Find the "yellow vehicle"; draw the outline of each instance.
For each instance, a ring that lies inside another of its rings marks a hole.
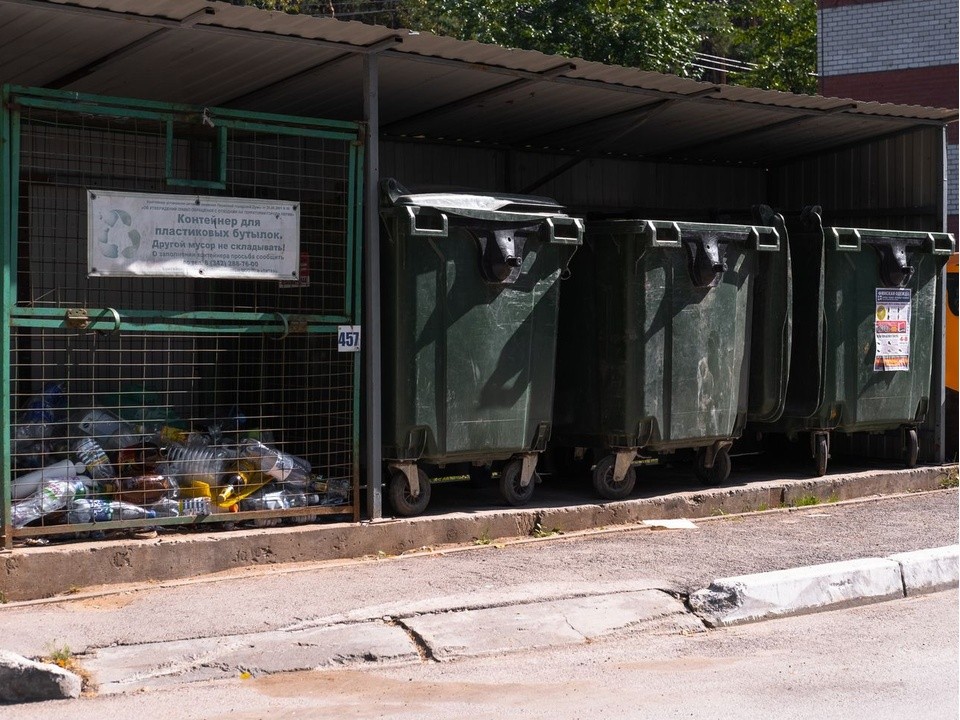
[[[945,426],[945,458],[949,461],[956,461],[958,453],[958,388],[958,328],[958,296],[960,292],[958,288],[958,280],[960,269],[960,253],[955,253],[948,259],[946,281],[946,306],[945,310],[946,324],[945,341],[946,347],[945,370],[946,401]]]

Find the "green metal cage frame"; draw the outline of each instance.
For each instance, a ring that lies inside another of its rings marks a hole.
[[[172,187],[195,187],[199,189],[226,189],[227,141],[231,129],[345,141],[349,146],[346,209],[346,269],[343,313],[326,315],[205,311],[179,312],[140,310],[124,310],[121,317],[113,308],[88,308],[89,330],[116,331],[218,333],[285,336],[294,324],[300,332],[336,336],[339,325],[361,325],[364,128],[363,123],[292,116],[5,85],[0,90],[0,241],[2,245],[2,313],[4,321],[0,339],[0,418],[12,418],[11,359],[13,328],[70,328],[63,308],[17,307],[18,215],[15,209],[20,189],[21,109],[30,108],[157,121],[166,125],[166,183]],[[174,177],[171,160],[174,121],[209,120],[217,127],[216,180]],[[16,529],[11,526],[12,443],[8,424],[0,435],[0,549],[11,549],[14,537],[52,534],[89,528],[82,526]],[[354,521],[359,520],[360,478],[361,352],[353,357],[352,428],[352,506],[332,508],[314,507],[309,514],[352,514]],[[176,517],[97,523],[97,529],[222,522],[222,518]],[[249,517],[304,515],[304,509],[232,514],[232,521]]]

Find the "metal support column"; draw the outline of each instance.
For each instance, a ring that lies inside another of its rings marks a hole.
[[[933,439],[933,450],[931,460],[939,464],[945,461],[945,411],[946,401],[945,378],[946,347],[945,343],[946,321],[945,309],[946,289],[946,269],[942,268],[936,280],[937,300],[935,311],[933,347],[934,353],[932,368],[931,393],[931,408]],[[948,184],[947,129],[944,125],[941,135],[941,177],[942,189],[941,202],[941,231],[947,232],[948,192]]]
[[[372,521],[382,518],[382,471],[381,386],[380,278],[379,197],[379,88],[378,57],[374,52],[364,55],[364,118],[366,125],[366,166],[364,176],[364,267],[365,271],[364,300],[366,315],[364,324],[365,384],[365,400],[367,515]]]
[[[0,260],[3,264],[0,279],[0,295],[3,325],[0,329],[0,415],[3,419],[0,440],[0,523],[4,527],[0,552],[12,550],[13,538],[11,522],[11,497],[12,477],[10,420],[12,410],[10,389],[11,377],[11,356],[10,313],[15,301],[16,238],[14,205],[16,198],[13,188],[18,187],[18,178],[14,178],[14,168],[18,166],[14,156],[14,132],[7,92],[4,88],[0,100]]]

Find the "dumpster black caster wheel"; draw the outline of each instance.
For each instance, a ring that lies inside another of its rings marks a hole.
[[[917,431],[913,428],[909,428],[904,433],[904,461],[907,468],[912,468],[916,466],[919,452]]]
[[[822,434],[815,436],[814,445],[814,463],[816,476],[820,477],[826,474],[829,455],[828,448],[828,439],[827,435]]]
[[[705,467],[706,454],[706,448],[700,448],[697,452],[695,463],[695,475],[701,483],[710,486],[719,485],[725,482],[729,477],[731,470],[731,461],[729,455],[728,449],[724,448],[716,453],[713,465],[710,469]]]
[[[515,506],[521,506],[527,504],[534,494],[535,486],[539,481],[539,477],[535,470],[526,488],[521,485],[521,477],[523,464],[521,460],[511,460],[502,469],[499,482],[501,494],[508,504]]]
[[[628,497],[635,487],[636,475],[634,468],[630,467],[621,482],[614,482],[614,472],[616,460],[616,455],[610,454],[605,456],[597,463],[592,472],[592,480],[594,489],[602,498],[610,500],[619,500]]]
[[[390,472],[388,492],[390,502],[395,513],[400,516],[409,517],[421,514],[429,504],[431,493],[431,485],[428,477],[422,469],[418,469],[419,492],[416,498],[412,495],[406,475],[394,467]]]

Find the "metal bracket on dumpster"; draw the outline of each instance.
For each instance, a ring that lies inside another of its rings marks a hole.
[[[636,456],[637,452],[636,447],[624,450],[616,450],[615,455],[615,462],[613,472],[613,483],[618,484],[622,482],[626,476]]]
[[[522,463],[520,478],[520,486],[524,488],[528,487],[533,478],[539,456],[538,453],[525,453],[520,456]]]
[[[705,448],[704,467],[708,469],[712,468],[719,453],[725,449],[729,449],[733,443],[731,440],[719,440]]]
[[[501,284],[513,284],[519,277],[523,260],[523,251],[527,236],[523,230],[515,228],[502,229],[484,228],[472,228],[481,248],[481,273],[486,281]]]
[[[398,470],[403,473],[407,480],[411,495],[415,498],[419,497],[420,493],[419,471],[416,463],[391,463],[390,467]]]
[[[411,237],[447,237],[449,230],[448,216],[444,213],[424,212],[421,217],[421,208],[417,206],[403,206],[401,210],[405,215],[408,228],[408,235]],[[431,227],[425,223],[423,224],[418,224],[418,218],[433,220],[437,226]]]
[[[718,285],[723,274],[727,269],[725,258],[725,244],[719,243],[717,235],[713,233],[706,233],[691,238],[683,237],[682,241],[688,252],[689,270],[695,287],[712,288]]]
[[[568,217],[556,217],[552,218],[546,218],[544,222],[544,228],[546,235],[545,241],[554,243],[580,245],[582,241],[584,230],[584,224],[582,220],[578,218]]]
[[[902,240],[891,239],[887,242],[875,245],[874,246],[880,256],[880,272],[881,278],[885,285],[893,287],[903,287],[907,285],[912,277],[915,269],[908,261],[906,251],[907,243]]]

